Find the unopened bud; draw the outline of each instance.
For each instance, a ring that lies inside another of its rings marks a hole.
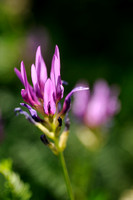
[[[58,153],[58,151],[54,143],[50,142],[47,138],[45,134],[44,134],[40,136],[41,141],[51,149],[53,153],[57,155]]]
[[[70,131],[67,130],[63,131],[60,137],[59,142],[59,147],[62,152],[66,147],[67,140],[68,138],[69,132]]]
[[[49,142],[45,134],[44,134],[40,136],[41,141],[46,145],[50,144],[49,143]]]
[[[69,120],[68,115],[65,120],[65,131],[68,131],[70,127],[70,118]]]
[[[60,117],[58,119],[59,125],[61,128],[62,124],[62,118]]]
[[[60,132],[62,124],[62,119],[63,118],[59,117],[57,122],[58,124],[55,131],[55,135],[58,136]]]

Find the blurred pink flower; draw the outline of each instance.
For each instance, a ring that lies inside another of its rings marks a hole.
[[[93,92],[91,93],[87,91],[82,91],[79,93],[75,93],[74,96],[75,97],[74,100],[72,109],[75,116],[79,118],[84,121],[85,124],[91,128],[98,127],[103,125],[109,121],[120,109],[120,103],[118,99],[118,93],[119,95],[118,89],[114,88],[110,88],[107,83],[103,80],[100,80],[96,82],[94,86]],[[81,85],[87,87],[87,84],[83,84]]]

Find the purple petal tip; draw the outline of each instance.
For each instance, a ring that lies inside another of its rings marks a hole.
[[[71,97],[73,94],[74,93],[79,91],[88,90],[89,90],[89,87],[84,87],[80,86],[78,87],[73,89],[66,97],[64,102],[63,107],[62,113],[64,114],[69,111],[71,102]]]
[[[57,44],[55,47],[55,54],[57,57],[58,59],[59,57],[59,49]]]

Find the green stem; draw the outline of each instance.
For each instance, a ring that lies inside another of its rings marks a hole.
[[[64,159],[63,152],[59,152],[59,156],[63,171],[65,181],[67,189],[70,199],[70,200],[74,200],[74,198],[72,190],[70,181],[68,173],[66,166],[65,160]]]

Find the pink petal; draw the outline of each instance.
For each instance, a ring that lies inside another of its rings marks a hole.
[[[21,95],[24,101],[31,105],[32,106],[34,106],[34,101],[33,101],[31,96],[27,90],[26,89],[22,89],[21,91]]]
[[[35,66],[36,65],[32,64],[31,69],[31,75],[32,81],[34,88],[34,90],[38,98],[43,98],[42,93],[41,95],[40,87],[39,87],[37,75]]]
[[[55,51],[52,62],[52,66],[51,70],[53,71],[54,75],[55,83],[57,87],[58,78],[60,75],[60,58],[59,49],[57,45],[56,44]]]
[[[14,70],[16,74],[24,86],[24,84],[23,79],[20,71],[16,68],[14,68]]]
[[[44,85],[47,79],[47,71],[46,66],[41,54],[41,50],[40,45],[37,49],[36,54],[36,58],[35,62],[37,74],[38,80],[41,90],[42,92],[44,89]]]
[[[59,49],[57,45],[56,44],[55,51],[52,61],[51,68],[50,77],[52,81],[54,86],[54,90],[56,101],[59,101],[62,97],[63,99],[63,94],[64,90],[61,79],[60,72],[60,58]]]
[[[40,105],[40,103],[36,95],[36,94],[31,85],[29,85],[29,89],[28,93],[30,97],[34,103],[34,104],[39,105]],[[38,94],[38,96],[39,96],[39,95]]]
[[[32,88],[28,82],[27,77],[26,71],[25,68],[23,61],[21,63],[21,73],[23,80],[25,88],[25,90],[21,90],[21,94],[24,100],[28,103],[30,103],[31,106],[32,104],[32,106],[36,103],[33,98],[33,94],[35,96],[34,92],[32,93],[33,88]]]
[[[51,69],[50,73],[50,77],[53,83],[54,89],[56,91],[55,76],[54,69],[55,55],[54,55],[52,59]]]
[[[36,69],[34,65],[35,64],[32,64],[31,69],[31,75],[32,81],[34,88],[35,90],[36,88],[37,83],[38,84],[37,76]]]
[[[92,97],[90,100],[88,105],[86,109],[85,122],[86,122],[88,126],[93,127],[99,127],[97,126],[104,124],[107,119],[107,112],[106,114],[107,105],[105,101],[104,102],[99,98],[101,97],[97,98],[98,99]]]
[[[54,103],[53,92],[54,94],[53,85],[51,79],[47,79],[46,84],[45,82],[44,93],[44,110],[47,115],[51,114],[55,114],[56,108],[55,101]]]
[[[56,57],[60,59],[60,55],[58,45],[56,45],[55,48],[55,55],[58,56]]]
[[[28,88],[28,83],[27,76],[25,68],[23,61],[21,63],[21,74],[24,84],[25,88]]]

